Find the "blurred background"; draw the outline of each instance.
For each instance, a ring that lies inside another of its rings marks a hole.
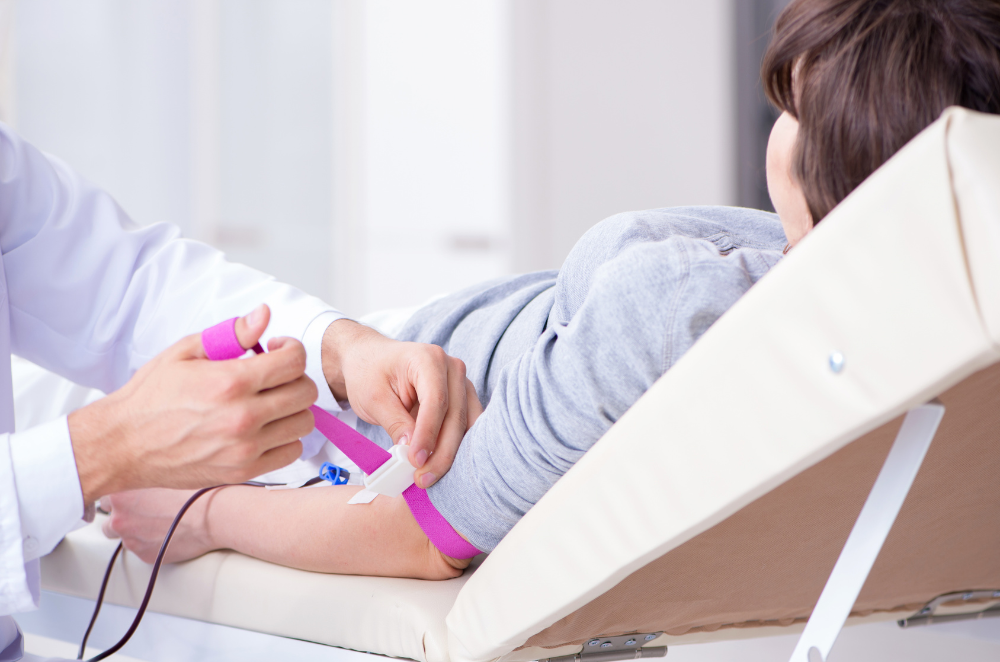
[[[317,295],[352,315],[420,301],[501,274],[557,267],[587,228],[618,211],[678,205],[731,204],[770,208],[763,177],[764,147],[774,116],[760,90],[758,67],[773,19],[787,0],[206,0],[0,0],[0,119],[110,191],[139,224],[168,221],[240,260]]]

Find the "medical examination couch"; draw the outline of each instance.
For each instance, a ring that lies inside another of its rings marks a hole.
[[[164,569],[151,602],[156,611],[363,651],[429,662],[519,661],[562,657],[598,661],[664,655],[663,646],[806,630],[796,659],[823,660],[843,622],[908,619],[911,624],[968,612],[992,616],[1000,599],[1000,118],[951,108],[853,193],[707,333],[516,526],[496,550],[459,579],[441,582],[316,574],[280,567],[227,551]],[[72,533],[43,563],[43,589],[93,598],[114,546],[94,525]],[[108,601],[135,606],[145,586],[150,568],[128,554],[110,582]]]

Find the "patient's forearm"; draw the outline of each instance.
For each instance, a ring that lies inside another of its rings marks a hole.
[[[212,500],[208,508],[206,524],[213,547],[231,549],[272,562],[307,570],[335,573],[442,579],[458,576],[468,562],[449,559],[438,552],[420,529],[403,499],[380,496],[369,504],[348,505],[347,502],[360,487],[347,486],[271,491],[250,487],[237,486],[221,490]]]

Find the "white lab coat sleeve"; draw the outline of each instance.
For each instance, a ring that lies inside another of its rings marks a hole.
[[[322,342],[324,334],[331,323],[344,317],[333,310],[319,315],[308,326],[303,336],[302,341],[307,353],[307,360],[306,373],[317,385],[319,394],[315,405],[335,413],[342,411],[341,406],[335,399],[326,381],[322,365]]]
[[[180,238],[178,228],[164,223],[139,228],[107,193],[80,177],[62,162],[41,152],[0,124],[0,246],[7,278],[12,352],[75,382],[110,392],[124,384],[136,369],[183,336],[228,318],[245,314],[264,301],[272,307],[272,321],[263,340],[280,335],[302,339],[311,322],[322,316],[329,321],[343,316],[320,300],[246,266],[228,262],[221,252],[199,242]]]
[[[180,238],[177,228],[163,223],[139,228],[108,194],[82,178],[60,161],[37,150],[0,123],[0,250],[6,282],[12,352],[75,382],[109,392],[116,390],[141,366],[177,340],[230,317],[246,314],[261,302],[270,304],[273,318],[262,342],[277,335],[303,339],[312,322],[328,323],[343,316],[323,302],[246,266],[230,263],[221,252],[198,242]],[[34,558],[51,548],[83,513],[82,499],[65,418],[35,429],[0,436],[0,615],[31,609],[37,603],[38,563]],[[319,357],[322,332],[314,332],[306,350],[312,379],[324,382]],[[320,382],[320,393],[330,391]],[[43,471],[49,480],[37,479]]]
[[[10,434],[0,434],[0,614],[4,615],[31,610],[36,606],[37,598],[31,589],[32,577],[29,576],[32,569],[27,567],[23,555],[18,493],[14,475],[10,449]]]
[[[21,523],[22,552],[24,561],[28,562],[48,554],[80,519],[84,509],[81,486],[77,472],[66,415],[52,421],[9,435],[9,443],[14,482],[17,487],[18,506]]]

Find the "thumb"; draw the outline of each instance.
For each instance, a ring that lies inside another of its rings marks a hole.
[[[238,319],[235,323],[235,332],[240,345],[245,349],[250,349],[257,345],[261,337],[269,324],[270,312],[269,307],[265,304],[261,304],[247,315]]]
[[[245,349],[249,349],[255,346],[269,323],[270,312],[267,304],[261,304],[248,315],[237,319],[235,323],[235,332],[240,345]],[[179,341],[163,354],[167,357],[181,359],[206,359],[207,355],[203,346],[201,332],[186,337]]]

